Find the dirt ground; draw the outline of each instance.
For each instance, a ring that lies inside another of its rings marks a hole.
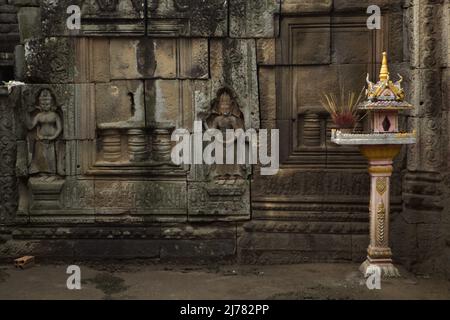
[[[415,276],[401,269],[402,278],[383,280],[380,290],[369,290],[356,264],[315,264],[260,266],[215,265],[201,266],[146,264],[135,262],[98,264],[100,263],[78,263],[81,269],[81,290],[68,290],[65,283],[69,276],[66,271],[68,264],[37,264],[32,268],[24,270],[16,269],[11,265],[0,265],[0,299],[227,299],[381,299],[450,299],[450,281],[440,278],[432,278],[428,276]]]

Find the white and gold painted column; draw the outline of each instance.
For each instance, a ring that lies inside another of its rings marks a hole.
[[[364,145],[360,147],[362,153],[369,160],[369,173],[371,177],[371,188],[369,209],[370,217],[370,243],[367,252],[367,259],[361,266],[361,271],[365,274],[368,267],[374,265],[380,267],[383,277],[398,277],[399,273],[392,261],[392,252],[389,246],[389,220],[390,198],[390,179],[393,169],[392,165],[394,157],[400,152],[401,145]]]

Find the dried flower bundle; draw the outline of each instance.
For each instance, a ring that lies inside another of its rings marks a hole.
[[[337,96],[333,93],[327,94],[323,94],[323,98],[321,101],[322,106],[329,112],[334,123],[340,128],[353,128],[358,120],[357,116],[358,106],[363,96],[364,88],[361,91],[357,97],[356,92],[351,92],[345,93],[345,88],[342,86],[340,89],[339,95]]]

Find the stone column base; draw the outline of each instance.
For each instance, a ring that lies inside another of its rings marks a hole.
[[[60,195],[64,184],[65,180],[55,176],[49,176],[47,177],[33,177],[29,179],[28,184],[32,194],[32,204],[31,209],[42,210],[61,209]]]
[[[400,277],[400,274],[396,266],[394,266],[394,265],[390,259],[379,259],[373,260],[369,258],[368,259],[364,261],[361,265],[359,269],[363,274],[364,275],[366,275],[367,269],[371,266],[376,266],[380,268],[381,270],[381,277],[384,278],[396,278]]]

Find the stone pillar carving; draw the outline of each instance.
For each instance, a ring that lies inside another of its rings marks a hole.
[[[103,160],[110,162],[114,162],[120,160],[121,156],[121,138],[119,130],[115,129],[106,129],[101,132],[103,147]]]
[[[392,264],[392,252],[389,246],[389,220],[390,198],[390,179],[393,169],[392,163],[394,158],[400,151],[402,145],[390,145],[386,146],[362,146],[361,151],[369,161],[369,173],[371,177],[371,185],[369,211],[370,215],[370,243],[367,252],[367,259],[361,266],[361,271],[366,275],[366,269],[371,265],[375,265],[381,268],[383,277],[395,277],[399,276],[398,269]]]
[[[13,106],[12,102],[15,97],[8,95],[7,87],[0,87],[0,170],[0,230],[2,224],[12,219],[16,211],[18,199],[17,182],[15,174],[16,152],[16,138],[14,133]]]
[[[442,47],[446,45],[443,19],[449,4],[441,1],[419,0],[409,1],[406,17],[411,69],[411,99],[417,107],[417,111],[408,118],[408,126],[417,130],[417,144],[408,147],[407,158],[407,170],[404,176],[402,221],[403,233],[410,235],[408,243],[404,238],[397,241],[403,241],[401,248],[406,263],[411,264],[418,270],[422,267],[420,262],[430,259],[434,259],[442,254],[444,247],[441,240],[445,231],[442,223],[443,213],[442,200],[446,198],[442,193],[441,177],[446,170],[445,137],[447,124],[443,113],[445,101],[442,94],[443,85],[442,80],[446,78],[442,73],[445,65]],[[430,265],[424,264],[425,269]]]
[[[152,149],[153,153],[153,160],[160,162],[171,162],[171,139],[170,130],[165,128],[159,128],[154,130],[154,136]]]
[[[131,162],[137,162],[144,161],[147,157],[147,138],[144,129],[130,129],[127,131],[128,139],[128,148],[129,158]]]
[[[319,115],[315,113],[308,113],[304,115],[303,138],[303,142],[304,146],[309,147],[315,147],[320,146],[321,142],[321,122]]]

